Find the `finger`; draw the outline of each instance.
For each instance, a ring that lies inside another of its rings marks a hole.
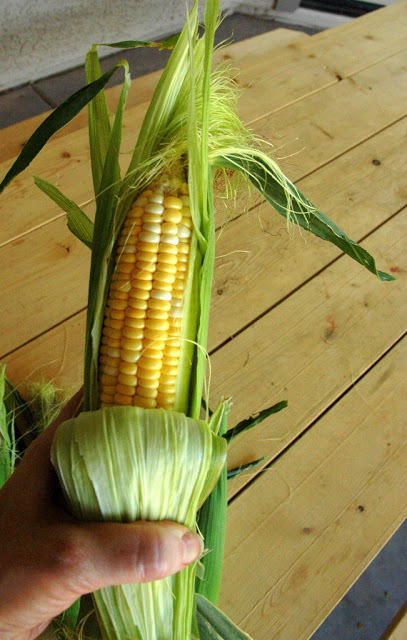
[[[130,524],[103,523],[79,524],[81,528],[79,562],[76,572],[70,572],[71,588],[80,595],[108,586],[156,580],[174,574],[199,558],[203,550],[203,543],[200,537],[182,525],[168,521],[156,522],[139,521]],[[72,569],[72,564],[68,561],[67,565]]]

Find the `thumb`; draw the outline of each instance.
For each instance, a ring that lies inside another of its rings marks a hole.
[[[83,560],[79,565],[77,575],[70,575],[70,581],[75,580],[76,584],[71,586],[81,595],[108,586],[140,582],[147,582],[164,578],[179,571],[200,557],[203,551],[203,542],[201,538],[186,527],[177,523],[166,521],[154,522],[139,521],[129,524],[105,523],[80,523],[82,556]]]

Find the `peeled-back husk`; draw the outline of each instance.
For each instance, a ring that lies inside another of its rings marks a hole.
[[[90,521],[132,522],[138,520],[174,520],[194,530],[197,510],[213,487],[225,462],[226,440],[214,435],[205,422],[191,419],[180,413],[158,409],[147,410],[135,407],[113,407],[85,413],[60,425],[53,441],[51,456],[71,513],[79,519]],[[195,605],[194,595],[195,563],[175,575],[152,583],[116,586],[102,589],[93,594],[102,635],[105,640],[186,640],[190,637],[192,617]]]

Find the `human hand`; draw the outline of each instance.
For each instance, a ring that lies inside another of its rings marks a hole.
[[[57,420],[28,448],[19,466],[0,492],[0,640],[34,640],[46,628],[53,618],[73,604],[80,596],[107,586],[155,580],[175,573],[199,557],[203,549],[201,539],[184,526],[170,522],[137,522],[129,524],[79,522],[64,510],[57,477],[50,461],[50,448],[53,436],[58,425],[75,414],[81,402],[79,391],[68,403]]]

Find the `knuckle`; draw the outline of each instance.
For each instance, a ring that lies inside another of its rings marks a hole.
[[[49,542],[47,550],[47,568],[54,573],[62,577],[81,574],[86,566],[86,552],[79,533],[70,529],[65,529],[56,533]]]

